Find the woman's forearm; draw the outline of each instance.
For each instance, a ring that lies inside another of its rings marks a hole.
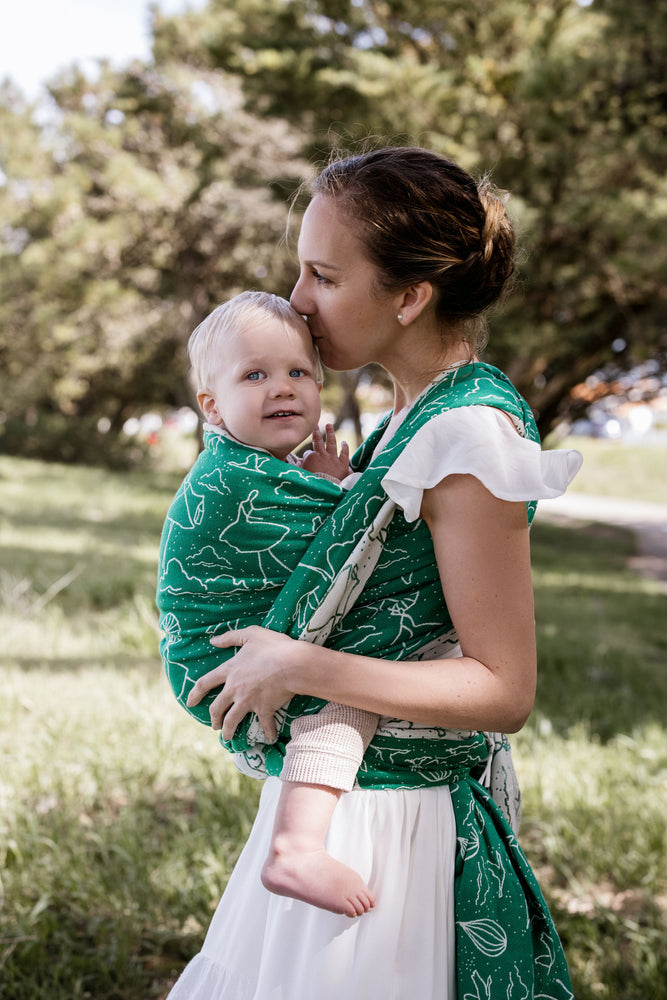
[[[471,656],[409,662],[385,660],[334,651],[324,647],[303,644],[306,648],[299,651],[286,671],[286,682],[291,689],[307,695],[341,703],[387,716],[438,727],[514,732],[521,728],[532,709],[535,687],[529,680],[522,684],[508,679],[503,672],[497,673]],[[524,676],[529,678],[533,672],[529,662]]]

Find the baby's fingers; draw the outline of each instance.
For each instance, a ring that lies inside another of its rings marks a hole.
[[[320,430],[316,427],[313,431],[312,436],[312,448],[314,452],[319,453],[323,453],[325,449],[323,436]]]
[[[337,458],[338,452],[335,432],[333,424],[327,423],[325,427],[325,433],[326,437],[325,442],[325,451]]]

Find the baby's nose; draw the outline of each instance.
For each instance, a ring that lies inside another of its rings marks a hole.
[[[276,378],[273,382],[272,387],[272,394],[276,396],[294,396],[294,387],[291,379],[288,376]]]

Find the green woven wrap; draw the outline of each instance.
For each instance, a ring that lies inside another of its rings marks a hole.
[[[343,492],[338,485],[279,460],[265,452],[256,451],[212,430],[204,433],[205,447],[182,483],[167,513],[160,544],[157,599],[163,636],[160,649],[168,680],[180,704],[199,721],[210,726],[209,707],[216,693],[207,696],[197,707],[188,708],[185,701],[195,681],[233,654],[234,650],[218,650],[209,643],[213,634],[262,622],[292,571]]]
[[[383,476],[420,427],[439,414],[459,406],[488,405],[507,412],[527,439],[540,440],[530,409],[501,371],[482,363],[473,363],[443,374],[422,393],[387,446],[373,460],[372,453],[387,425],[384,421],[353,458],[353,467],[364,474],[345,495],[332,484],[318,483],[324,502],[319,506],[320,526],[305,517],[312,530],[280,591],[270,590],[270,607],[253,607],[252,585],[237,576],[238,614],[227,614],[226,596],[206,625],[201,606],[199,632],[203,637],[254,622],[296,638],[363,655],[410,660],[444,655],[457,641],[444,600],[430,534],[423,520],[408,524],[381,487]],[[504,815],[479,781],[490,754],[489,734],[427,727],[383,718],[362,762],[357,779],[361,788],[406,788],[450,784],[457,829],[455,892],[457,978],[459,1000],[569,1000],[573,997],[561,944],[537,883]],[[227,746],[243,771],[260,774],[279,774],[292,719],[323,706],[317,699],[297,697],[277,713],[279,741],[267,746],[256,717],[248,716]],[[163,614],[163,653],[172,687],[182,704],[195,677],[212,667],[210,650],[201,668],[184,650],[187,646],[188,600],[187,593],[177,613]],[[158,604],[165,609],[174,601],[178,587],[174,580],[175,563],[167,556],[184,506],[191,513],[197,496],[189,501],[186,484],[174,518],[171,510],[163,538]],[[233,517],[225,515],[223,532],[234,519],[240,530],[238,548],[245,536],[238,501]],[[286,567],[290,557],[275,545],[270,553]],[[497,746],[500,769],[508,746],[502,738]],[[290,482],[300,471],[292,468],[282,473]],[[282,523],[297,529],[290,510]],[[228,651],[214,651],[213,662],[220,662]],[[170,660],[181,644],[178,669]],[[180,560],[186,571],[193,569],[192,561]],[[536,502],[526,504],[531,521]],[[206,722],[206,708],[198,716]],[[303,477],[296,486],[305,490]],[[498,782],[502,799],[504,782]]]

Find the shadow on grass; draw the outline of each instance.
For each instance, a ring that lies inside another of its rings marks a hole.
[[[545,716],[562,736],[573,725],[585,722],[593,735],[605,741],[640,724],[664,723],[664,706],[667,702],[667,671],[663,670],[667,651],[667,632],[664,627],[666,597],[627,567],[627,559],[635,553],[635,541],[631,532],[609,527],[564,528],[540,524],[533,529],[533,544],[538,652],[538,693],[532,725]]]
[[[153,505],[137,504],[134,510],[128,510],[122,513],[98,511],[93,515],[86,516],[76,509],[65,510],[60,508],[55,512],[49,512],[48,517],[40,516],[39,512],[22,514],[20,527],[30,534],[44,530],[64,532],[108,542],[120,541],[124,537],[145,538],[154,541],[158,538],[169,506],[169,501],[165,501],[164,511],[154,509]]]
[[[157,1000],[203,942],[205,930],[254,818],[260,784],[228,770],[173,787],[127,788],[127,800],[101,800],[80,811],[75,802],[56,803],[48,812],[27,811],[7,856],[5,868],[6,897],[0,946],[0,975],[6,1000],[69,1000],[91,996],[99,1000]]]
[[[157,551],[154,559],[143,556],[133,556],[133,549],[141,543],[135,541],[123,546],[119,540],[114,551],[104,551],[95,537],[86,538],[84,543],[79,532],[76,549],[56,551],[41,547],[38,556],[35,549],[25,546],[3,545],[4,604],[19,615],[24,606],[29,611],[30,604],[72,572],[73,579],[49,601],[69,612],[75,612],[85,608],[95,611],[118,607],[142,591],[154,598],[157,575]]]
[[[77,675],[97,670],[111,670],[121,676],[138,672],[148,678],[162,676],[163,667],[158,654],[152,657],[145,654],[118,654],[114,655],[53,657],[45,653],[44,659],[34,656],[12,656],[7,665],[15,667],[27,673],[48,669],[49,673],[57,673]]]

